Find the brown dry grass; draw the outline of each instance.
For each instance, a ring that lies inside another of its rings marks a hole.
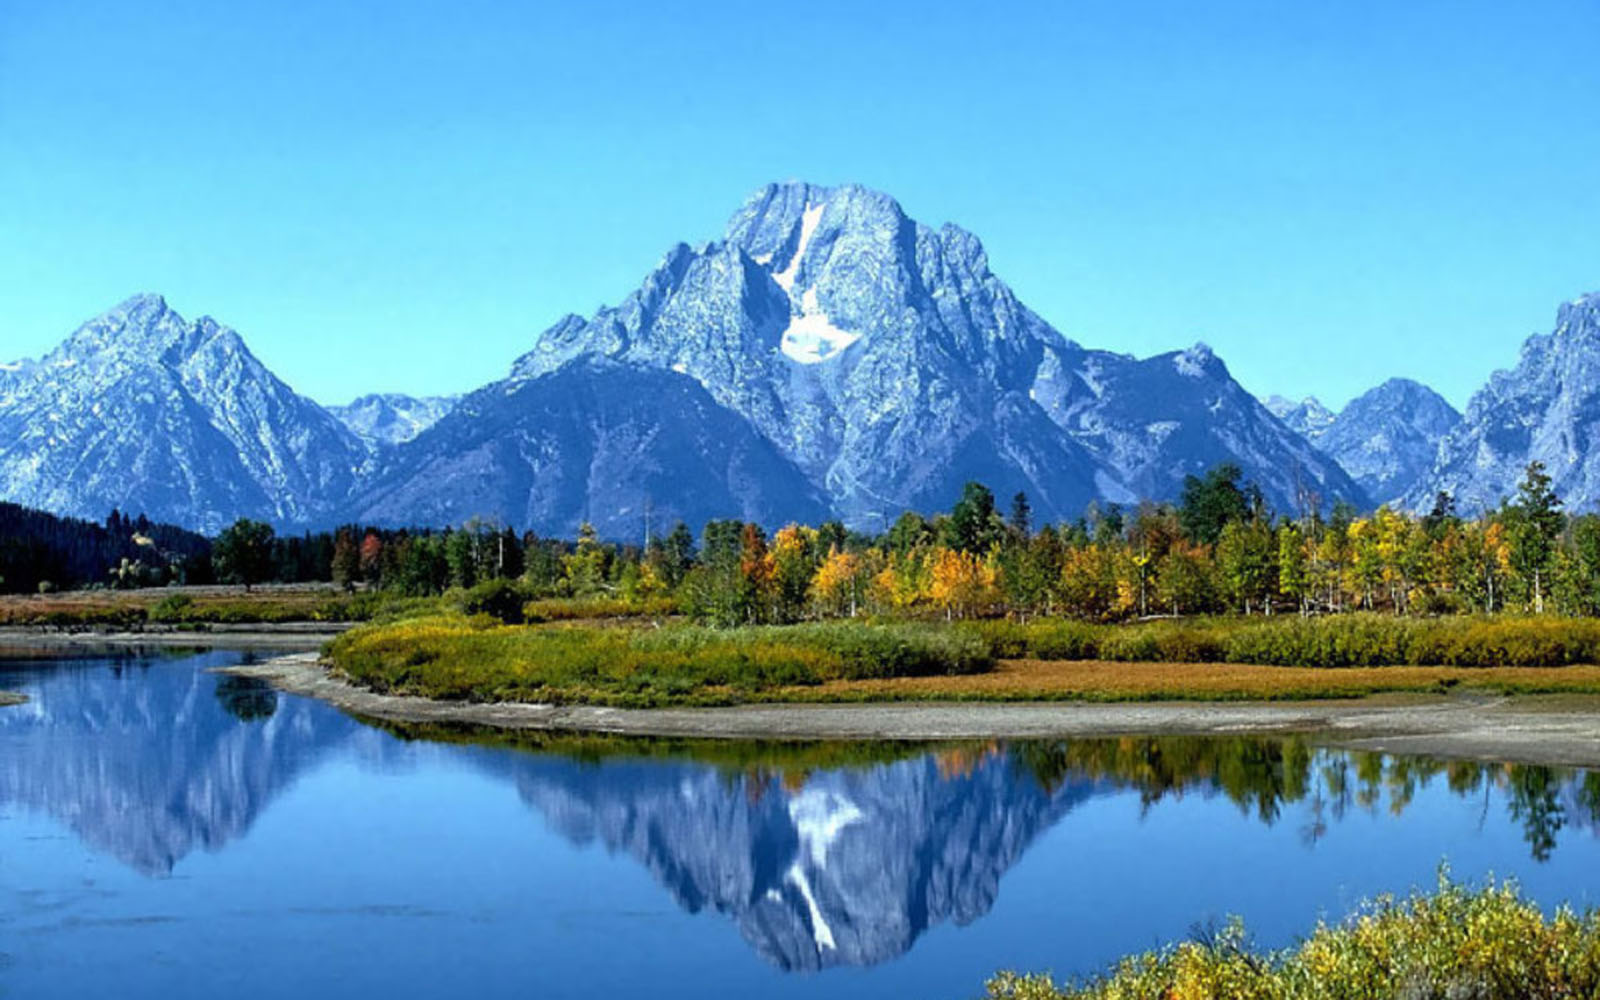
[[[111,625],[142,620],[157,604],[178,594],[192,601],[184,617],[205,621],[208,616],[221,620],[306,620],[327,617],[329,608],[352,599],[329,584],[259,585],[247,593],[242,586],[194,586],[148,588],[128,590],[80,590],[46,594],[0,595],[0,625],[43,624]]]
[[[1290,700],[1362,697],[1390,692],[1435,693],[1470,690],[1500,693],[1600,693],[1600,666],[1488,668],[1434,667],[1307,668],[1222,664],[1006,660],[990,673],[961,676],[912,677],[887,680],[838,681],[792,693],[799,700],[1073,700],[1096,701],[1214,700]]]

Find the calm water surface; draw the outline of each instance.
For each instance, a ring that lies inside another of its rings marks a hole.
[[[1515,875],[1542,902],[1600,903],[1600,783],[1583,772],[1457,764],[1311,750],[1292,742],[1179,739],[936,747],[683,744],[527,737],[519,747],[461,731],[385,731],[325,706],[205,672],[243,654],[215,652],[198,655],[0,662],[0,686],[30,694],[30,704],[0,710],[0,995],[11,997],[637,996],[972,997],[998,966],[1078,972],[1239,913],[1264,943],[1283,944],[1366,895],[1431,884],[1444,858],[1458,876]]]

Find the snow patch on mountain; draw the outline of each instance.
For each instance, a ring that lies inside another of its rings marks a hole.
[[[821,204],[807,205],[803,211],[797,247],[784,270],[773,275],[773,280],[787,292],[791,292],[803,258],[819,223],[825,206]]]

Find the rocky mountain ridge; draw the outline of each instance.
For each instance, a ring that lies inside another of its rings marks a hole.
[[[358,518],[389,524],[450,524],[480,515],[544,533],[569,534],[586,519],[610,537],[635,537],[651,526],[737,516],[770,524],[840,517],[859,529],[879,530],[903,510],[947,508],[967,480],[985,481],[1000,496],[1026,491],[1040,519],[1076,518],[1088,503],[1175,498],[1184,477],[1231,460],[1285,513],[1340,501],[1427,506],[1440,488],[1459,493],[1465,507],[1489,505],[1511,489],[1530,457],[1545,461],[1577,506],[1600,499],[1600,458],[1590,461],[1596,296],[1564,306],[1555,333],[1530,340],[1516,370],[1496,374],[1462,420],[1438,394],[1410,380],[1389,380],[1334,415],[1315,401],[1255,400],[1204,344],[1143,359],[1074,343],[1027,308],[992,271],[979,239],[952,224],[933,229],[909,218],[892,198],[862,187],[771,184],[748,198],[715,242],[674,246],[631,295],[585,319],[571,314],[540,335],[503,378],[459,399],[375,395],[329,409],[296,394],[255,358],[237,333],[207,317],[189,323],[154,295],[137,296],[88,322],[44,358],[0,365],[0,499],[93,519],[115,507],[213,532],[240,515],[297,527]]]

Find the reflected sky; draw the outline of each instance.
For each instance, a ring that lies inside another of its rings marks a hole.
[[[242,655],[218,651],[193,656],[0,663],[0,686],[29,693],[29,704],[0,710],[0,997],[277,995],[334,996],[371,988],[396,996],[483,993],[703,995],[710,988],[783,996],[972,996],[998,966],[1078,972],[1239,912],[1266,944],[1283,944],[1368,894],[1430,884],[1446,857],[1458,876],[1517,875],[1538,899],[1589,904],[1600,887],[1600,783],[1584,772],[1329,752],[1279,740],[1170,738],[978,745],[685,743],[368,725],[324,705],[205,671]]]

